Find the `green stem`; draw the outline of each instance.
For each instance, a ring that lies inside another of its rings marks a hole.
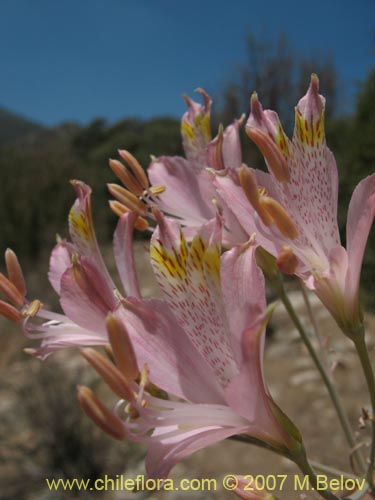
[[[359,479],[357,475],[342,471],[336,468],[322,464],[318,462],[311,460],[310,459],[310,463],[314,468],[314,469],[328,474],[332,476],[349,478],[354,480]]]
[[[359,357],[366,380],[369,392],[372,409],[372,418],[371,422],[372,434],[372,438],[369,461],[366,476],[366,480],[370,486],[371,494],[375,499],[375,488],[373,478],[373,474],[375,458],[375,379],[368,350],[365,341],[364,328],[359,336],[352,337]]]
[[[353,449],[355,448],[356,444],[348,418],[338,393],[327,371],[321,361],[294,309],[285,290],[281,277],[276,284],[274,281],[274,285],[288,313],[299,333],[307,349],[327,388],[329,394],[334,406],[349,446]],[[357,450],[352,453],[356,459],[359,466],[362,471],[366,470],[366,465],[360,452]]]
[[[318,341],[320,350],[323,356],[325,353],[323,342],[321,337],[316,319],[313,313],[308,295],[305,288],[304,283],[300,280],[298,280],[300,288],[305,304],[308,316],[313,328],[316,337]]]
[[[258,446],[259,447],[266,449],[282,456],[290,460],[298,466],[302,472],[308,476],[311,485],[317,490],[317,478],[313,467],[333,476],[343,476],[355,479],[358,477],[312,461],[308,461],[304,450],[303,448],[299,456],[295,456],[285,450],[283,451],[276,448],[262,441],[247,435],[233,435],[229,439]],[[359,500],[367,491],[368,484],[366,482],[366,486],[359,491],[357,491],[350,496],[342,500]],[[321,491],[319,487],[319,494],[324,498],[330,500],[340,500],[332,492],[327,490]]]
[[[304,451],[298,457],[293,460],[298,467],[299,467],[303,474],[308,475],[310,484],[325,500],[341,500],[329,490],[322,490],[319,485],[316,474],[308,460]]]

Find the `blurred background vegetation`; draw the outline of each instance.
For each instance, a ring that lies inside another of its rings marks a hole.
[[[18,253],[25,266],[35,267],[36,262],[42,262],[41,269],[46,270],[46,256],[54,244],[56,233],[67,236],[67,213],[74,199],[73,191],[69,184],[69,179],[81,179],[93,187],[94,215],[98,236],[102,244],[110,242],[115,222],[107,204],[106,182],[113,182],[114,177],[107,166],[109,157],[116,157],[118,148],[127,149],[137,157],[146,169],[152,154],[157,156],[163,154],[174,155],[182,154],[178,119],[167,117],[160,117],[145,121],[129,116],[115,123],[108,123],[101,117],[84,126],[73,123],[65,123],[53,128],[46,128],[4,109],[0,109],[0,227],[0,252],[10,246]],[[343,241],[345,241],[345,225],[347,208],[353,188],[360,180],[375,170],[375,68],[371,71],[366,81],[359,82],[355,106],[343,106],[345,87],[338,79],[333,61],[326,54],[307,57],[298,56],[284,34],[274,43],[257,39],[250,35],[246,41],[248,60],[234,71],[214,100],[213,124],[215,128],[221,122],[225,125],[248,111],[250,93],[256,89],[264,107],[277,110],[288,133],[293,132],[293,109],[298,100],[305,92],[312,72],[316,72],[320,78],[322,94],[327,98],[326,131],[328,144],[335,154],[340,174],[339,220]],[[369,287],[375,281],[375,268],[374,235],[371,235],[363,273],[365,286]],[[244,159],[249,165],[264,169],[264,164],[256,148],[243,132]]]

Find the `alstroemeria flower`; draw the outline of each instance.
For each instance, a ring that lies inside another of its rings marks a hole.
[[[346,334],[353,335],[360,328],[361,318],[358,295],[361,266],[368,236],[375,213],[375,173],[361,181],[354,191],[348,210],[346,250],[341,246],[337,220],[338,175],[334,157],[326,144],[324,130],[324,116],[325,100],[318,92],[318,78],[313,74],[308,92],[297,104],[294,134],[291,141],[286,137],[276,113],[269,110],[264,111],[255,94],[251,98],[251,113],[245,129],[263,154],[269,170],[268,174],[243,167],[240,171],[228,176],[217,176],[215,183],[221,196],[232,209],[244,228],[249,219],[249,233],[254,232],[254,220],[259,243],[277,258],[278,265],[283,272],[299,276],[309,288],[315,291]]]
[[[188,247],[179,225],[157,214],[159,225],[153,234],[151,246],[151,258],[158,283],[165,297],[164,301],[130,300],[126,311],[121,309],[110,315],[107,322],[116,368],[92,350],[82,352],[124,402],[118,402],[115,413],[117,419],[114,429],[110,422],[111,414],[88,389],[80,389],[79,399],[86,412],[107,432],[119,438],[145,442],[149,445],[146,461],[149,476],[165,478],[177,461],[208,445],[236,434],[244,434],[266,443],[280,451],[292,453],[301,446],[299,434],[291,423],[272,400],[264,381],[262,364],[266,316],[265,287],[263,275],[255,262],[254,252],[255,246],[251,241],[236,247],[220,256],[221,229],[219,220],[213,220],[203,227]],[[146,367],[140,377],[138,368],[131,374],[119,375],[117,369],[135,364]],[[131,352],[132,361],[121,363],[120,351],[126,357]],[[169,400],[160,396],[160,389],[170,394]],[[120,342],[131,343],[134,348],[120,347]]]
[[[97,242],[93,225],[91,209],[91,189],[82,182],[72,181],[78,197],[69,213],[69,225],[71,242],[60,240],[52,252],[50,260],[49,280],[60,298],[60,303],[64,314],[56,313],[44,308],[39,301],[29,302],[26,298],[26,288],[21,279],[22,273],[15,256],[8,253],[9,280],[4,277],[4,283],[10,291],[7,295],[12,305],[0,301],[0,314],[14,321],[24,320],[24,332],[28,338],[41,341],[39,348],[27,350],[43,359],[55,350],[72,346],[96,346],[109,344],[105,323],[106,316],[120,307],[123,297],[116,287],[106,268]],[[140,298],[140,290],[134,267],[133,242],[133,228],[136,223],[137,215],[130,212],[120,217],[114,236],[114,254],[122,285],[127,295],[136,298]]]
[[[226,168],[231,169],[241,166],[241,150],[239,132],[242,119],[236,120],[224,130],[220,128],[218,135],[211,140],[210,114],[212,101],[202,89],[198,89],[203,98],[204,104],[202,105],[185,96],[189,110],[182,116],[181,131],[186,158],[180,157],[163,156],[153,159],[147,171],[150,183],[144,178],[142,184],[135,179],[142,169],[134,157],[125,151],[119,151],[120,156],[127,162],[128,170],[117,160],[110,160],[110,166],[126,188],[109,183],[109,190],[116,200],[111,202],[111,206],[115,213],[120,214],[129,209],[136,211],[140,217],[153,219],[152,208],[156,206],[166,214],[176,217],[184,228],[185,236],[190,240],[201,226],[216,215],[218,208],[223,212],[226,222],[223,233],[224,245],[230,246],[247,240],[247,235],[234,216],[230,209],[217,193],[213,184],[213,176],[207,169],[218,171]]]

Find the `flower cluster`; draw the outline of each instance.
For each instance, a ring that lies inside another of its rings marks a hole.
[[[175,463],[199,449],[222,439],[238,435],[258,445],[263,445],[300,463],[304,454],[301,436],[296,428],[271,397],[263,373],[263,355],[266,324],[271,311],[266,305],[264,276],[256,261],[257,248],[261,247],[271,254],[280,272],[297,276],[318,295],[347,336],[354,338],[362,332],[362,318],[359,301],[359,279],[367,238],[375,213],[375,173],[365,179],[355,188],[348,212],[347,249],[341,246],[337,222],[338,175],[334,157],[325,143],[324,124],[325,99],[318,93],[318,78],[313,74],[309,90],[296,106],[295,127],[291,141],[286,135],[275,112],[263,109],[255,92],[251,98],[251,112],[246,124],[246,132],[263,154],[269,173],[255,170],[242,163],[239,131],[244,119],[237,120],[212,138],[210,123],[211,98],[202,90],[203,106],[186,97],[188,109],[182,119],[181,130],[186,158],[161,156],[153,159],[146,174],[135,158],[127,151],[118,152],[126,164],[110,159],[110,167],[123,185],[109,184],[111,209],[120,217],[114,236],[114,256],[123,290],[117,288],[105,265],[96,239],[91,212],[91,189],[82,182],[72,181],[77,198],[69,214],[70,241],[59,240],[51,253],[49,279],[59,296],[63,315],[49,311],[37,300],[29,302],[21,269],[16,257],[9,249],[6,254],[8,277],[0,274],[0,288],[9,301],[0,301],[0,314],[22,324],[26,337],[40,340],[40,345],[27,351],[42,359],[59,349],[71,346],[80,346],[83,357],[93,366],[119,399],[113,410],[108,409],[88,387],[78,386],[78,399],[85,412],[106,432],[115,438],[148,443],[146,465],[149,476],[166,478]],[[150,260],[162,298],[143,298],[134,266],[133,228],[151,232]],[[111,354],[110,359],[93,348],[105,345]],[[259,490],[259,498],[268,497]]]

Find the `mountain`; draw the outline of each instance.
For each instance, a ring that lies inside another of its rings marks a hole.
[[[7,144],[12,144],[25,141],[28,142],[46,128],[34,122],[8,110],[6,108],[0,107],[0,146]]]

